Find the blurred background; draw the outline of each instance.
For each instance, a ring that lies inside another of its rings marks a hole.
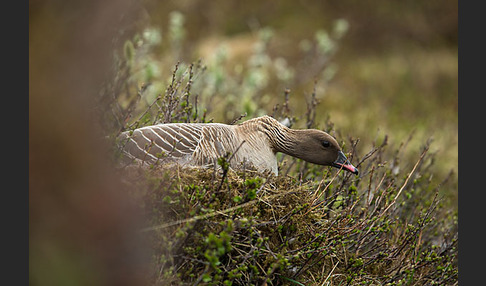
[[[316,104],[314,127],[330,131],[344,140],[349,137],[361,140],[357,147],[359,153],[366,153],[374,142],[379,143],[386,135],[389,144],[395,146],[404,145],[403,152],[409,156],[412,167],[426,140],[432,140],[431,151],[436,153],[437,183],[450,174],[457,182],[458,124],[458,12],[457,1],[377,1],[372,4],[349,0],[345,1],[244,1],[212,1],[210,5],[202,1],[161,1],[147,2],[139,18],[137,33],[123,43],[123,50],[117,54],[127,61],[130,71],[127,79],[132,89],[119,99],[132,99],[141,86],[149,85],[141,95],[141,111],[165,91],[172,78],[175,64],[179,63],[178,74],[185,72],[191,63],[202,68],[195,68],[191,94],[197,96],[199,104],[215,122],[229,123],[242,114],[247,114],[242,120],[266,114],[273,114],[276,106],[282,107],[287,92],[290,112],[296,116],[294,128],[306,128],[305,119],[308,106]],[[457,188],[445,192],[453,201],[457,201]]]
[[[140,285],[146,261],[140,238],[133,234],[141,224],[136,209],[113,170],[110,160],[110,146],[105,139],[106,134],[119,132],[109,102],[116,100],[123,109],[146,84],[140,97],[142,110],[164,92],[173,75],[176,63],[181,74],[193,63],[195,76],[191,91],[210,120],[228,123],[246,112],[246,119],[273,112],[276,105],[282,106],[286,92],[296,128],[304,128],[307,106],[317,102],[314,127],[339,133],[341,137],[360,138],[356,151],[362,155],[386,136],[390,145],[398,146],[407,141],[403,151],[410,159],[409,168],[415,163],[425,142],[432,138],[431,151],[436,153],[436,179],[439,183],[450,174],[452,183],[442,190],[448,207],[457,211],[458,94],[457,53],[458,12],[457,1],[329,1],[141,1],[73,1],[40,0],[29,2],[29,198],[30,277],[32,285]]]

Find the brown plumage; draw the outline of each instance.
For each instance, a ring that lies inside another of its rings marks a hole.
[[[217,123],[178,123],[162,124],[144,127],[137,129],[132,132],[125,132],[120,135],[119,141],[123,149],[124,154],[129,158],[149,164],[175,162],[184,165],[213,166],[218,158],[228,153],[234,154],[229,166],[238,170],[243,164],[251,165],[259,171],[269,170],[278,175],[277,160],[275,154],[281,152],[304,160],[311,163],[340,168],[357,174],[358,170],[348,161],[335,139],[324,131],[313,129],[291,129],[283,125],[273,118],[268,116],[263,116],[235,125],[229,125]]]

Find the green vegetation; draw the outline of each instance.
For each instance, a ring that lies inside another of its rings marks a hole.
[[[266,281],[270,285],[293,283],[288,285],[385,285],[450,285],[457,281],[457,216],[445,210],[438,193],[438,186],[431,185],[430,172],[434,166],[426,145],[413,170],[397,174],[390,165],[381,160],[389,156],[386,145],[381,145],[360,160],[360,169],[365,175],[361,177],[313,166],[308,170],[314,179],[303,181],[287,176],[262,175],[250,171],[242,172],[227,171],[222,174],[214,170],[169,168],[130,169],[132,186],[143,203],[150,226],[142,230],[149,237],[153,247],[153,285],[201,284],[206,285],[260,285]],[[399,154],[395,154],[394,162],[399,161]]]
[[[279,154],[280,176],[243,171],[228,170],[227,157],[219,159],[222,171],[155,166],[149,169],[124,168],[119,171],[140,201],[149,224],[143,231],[150,239],[153,252],[151,282],[155,285],[451,285],[457,283],[457,176],[453,171],[457,157],[457,132],[450,132],[458,118],[452,107],[456,85],[450,82],[457,64],[448,52],[432,53],[432,58],[414,49],[408,62],[390,55],[370,56],[351,64],[344,60],[337,66],[336,57],[349,26],[345,19],[334,20],[329,30],[319,29],[309,38],[298,42],[301,66],[290,64],[285,57],[272,56],[271,47],[277,33],[269,27],[256,28],[254,35],[236,38],[211,48],[211,56],[201,60],[176,61],[186,49],[184,43],[188,32],[184,29],[185,15],[173,11],[169,18],[166,38],[157,28],[149,27],[126,42],[122,51],[116,54],[116,76],[104,91],[114,95],[108,112],[104,112],[104,124],[113,139],[122,131],[156,123],[179,122],[220,122],[233,123],[267,113],[281,120],[288,117],[295,128],[320,128],[337,137],[349,158],[360,170],[359,176],[311,164]],[[407,74],[406,67],[421,62],[423,74]],[[381,78],[374,90],[362,90],[363,84],[374,78]],[[422,87],[430,93],[431,101],[422,101],[420,95],[413,96]],[[437,127],[447,121],[447,128],[437,128],[434,139],[424,125]],[[338,68],[354,76],[336,78]],[[239,46],[251,47],[250,51],[237,52]],[[205,48],[202,43],[198,52],[203,56]],[[426,117],[432,110],[435,118]],[[448,107],[438,112],[440,106]]]

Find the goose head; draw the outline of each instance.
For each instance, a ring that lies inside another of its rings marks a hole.
[[[292,144],[292,153],[288,153],[288,154],[312,163],[325,166],[330,166],[341,169],[341,168],[354,174],[358,174],[358,169],[351,164],[341,149],[337,141],[330,135],[324,131],[313,129],[306,129],[304,130],[293,130],[294,144]]]

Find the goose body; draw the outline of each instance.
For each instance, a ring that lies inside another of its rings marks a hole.
[[[231,168],[239,169],[243,165],[252,166],[259,171],[269,170],[277,175],[278,171],[276,153],[281,152],[315,164],[338,167],[357,174],[357,169],[349,163],[335,139],[328,134],[320,130],[312,129],[297,130],[286,127],[270,116],[261,116],[236,125],[231,125],[216,123],[175,123],[161,124],[139,128],[131,132],[124,132],[120,135],[119,140],[124,154],[129,158],[151,164],[175,162],[182,165],[213,166],[220,157],[229,153],[233,156],[229,162]]]

